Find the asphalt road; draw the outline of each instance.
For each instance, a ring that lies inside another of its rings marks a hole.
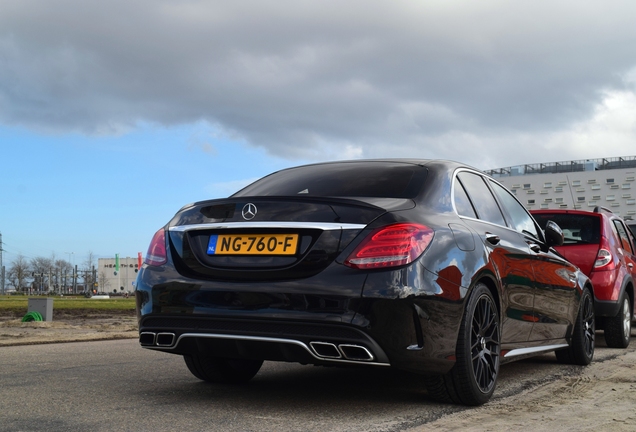
[[[437,404],[428,399],[417,377],[385,369],[341,369],[266,362],[260,372],[250,383],[240,386],[207,385],[190,375],[181,357],[142,349],[134,338],[128,340],[0,347],[0,431],[173,431],[181,429],[191,431],[403,431],[423,425],[448,413],[467,409],[459,406]],[[502,399],[534,385],[579,373],[580,368],[557,364],[553,353],[503,366],[494,399]],[[600,336],[594,361],[602,361],[619,355],[622,351],[603,348]],[[635,350],[636,342],[628,349]]]

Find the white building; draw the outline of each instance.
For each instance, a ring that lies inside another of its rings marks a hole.
[[[636,156],[534,164],[495,169],[486,171],[513,192],[522,204],[529,210],[544,209],[578,209],[592,211],[598,206],[605,207],[626,220],[636,220]]]
[[[116,292],[119,293],[130,293],[134,291],[134,285],[139,267],[139,257],[129,257],[121,258],[120,256],[119,261],[120,265],[119,272],[116,271],[116,258],[102,258],[98,259],[98,270],[99,292],[110,293]]]

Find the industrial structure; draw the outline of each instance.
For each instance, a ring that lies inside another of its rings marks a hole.
[[[522,204],[529,210],[542,209],[578,209],[591,211],[598,206],[607,208],[627,221],[636,220],[636,156],[580,160],[522,165],[489,170],[485,171],[495,178],[513,192]]]
[[[99,292],[108,293],[130,293],[134,291],[134,285],[141,262],[141,253],[139,256],[134,258],[130,257],[120,258],[117,256],[113,258],[102,258],[98,259],[98,270]]]

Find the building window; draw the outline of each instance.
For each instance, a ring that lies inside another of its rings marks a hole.
[[[596,183],[596,179],[588,179],[587,183],[589,184],[593,184]]]
[[[562,186],[559,186],[555,187],[555,192],[563,192],[563,188]]]
[[[591,186],[591,189],[594,190],[600,190],[601,186],[602,185],[597,184],[595,184]]]
[[[542,203],[540,207],[542,208],[540,209],[547,209],[549,208],[549,204],[545,203]]]
[[[531,184],[523,184],[523,189],[527,189],[526,190],[531,188]]]
[[[552,182],[545,182],[543,186],[545,188],[552,188]]]
[[[625,203],[627,205],[635,205],[636,203],[636,199],[627,199]]]
[[[581,185],[581,181],[579,180],[575,180],[573,181],[572,182],[572,186],[579,186]]]
[[[614,201],[615,199],[615,195],[607,195],[606,200],[607,201]]]
[[[535,204],[535,200],[533,199],[529,199],[528,201],[527,199],[527,204],[529,205],[533,205]]]
[[[615,183],[615,179],[613,178],[607,178],[606,180],[606,184],[613,184]]]
[[[592,198],[592,200],[600,200],[601,198],[601,196],[599,195],[593,195]]]
[[[584,192],[585,192],[585,188],[577,188],[576,191],[577,193]]]
[[[558,184],[562,186],[567,185],[567,181],[559,181]]]
[[[622,194],[622,198],[624,199],[629,198],[631,198],[631,194],[627,193],[628,194]]]
[[[613,207],[619,207],[620,205],[620,203],[616,202],[612,202],[610,206]]]
[[[593,201],[588,201],[587,205],[589,206],[587,207],[593,207],[597,206],[597,201],[595,201],[591,200]]]
[[[513,184],[512,187],[512,189],[517,189],[521,187],[520,184]]]
[[[527,194],[533,194],[536,192],[532,189],[528,189],[527,192]]]
[[[585,201],[585,197],[583,196],[579,196],[578,198],[577,196],[577,201],[579,202],[583,202]]]
[[[557,203],[561,203],[563,202],[563,198],[561,197],[559,198],[555,198],[555,202]]]
[[[629,189],[631,188],[631,184],[629,183],[623,183],[622,185],[622,189]]]
[[[546,190],[541,190],[541,192],[539,193],[544,194],[548,194],[548,191]]]
[[[559,208],[566,208],[569,206],[566,204],[561,204],[560,203]]]
[[[633,176],[628,176],[626,179],[627,182],[631,182],[635,180],[635,177]]]
[[[610,189],[618,189],[620,186],[617,184],[612,184],[611,186],[610,184]]]
[[[549,203],[553,201],[553,199],[551,198],[545,198],[544,201],[545,203]]]

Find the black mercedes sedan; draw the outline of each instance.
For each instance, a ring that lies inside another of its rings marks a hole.
[[[242,383],[254,378],[265,360],[336,366],[392,367],[422,375],[421,381],[431,398],[474,406],[485,403],[494,392],[501,363],[553,350],[559,362],[582,365],[590,364],[594,353],[595,324],[592,287],[587,277],[550,248],[564,241],[558,225],[549,222],[544,232],[510,192],[484,173],[460,163],[434,160],[356,160],[308,165],[278,171],[255,182],[226,199],[209,200],[185,206],[154,235],[135,285],[141,347],[182,355],[192,375],[212,383]]]

